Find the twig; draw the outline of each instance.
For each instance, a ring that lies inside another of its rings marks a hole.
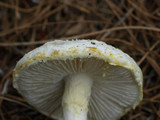
[[[154,44],[153,45],[149,50],[149,51],[145,53],[143,57],[142,57],[138,63],[138,65],[141,65],[142,63],[152,50],[158,45],[160,41],[158,41]]]
[[[94,35],[100,34],[105,32],[107,31],[112,32],[116,31],[129,29],[140,30],[146,30],[151,31],[160,32],[160,28],[153,27],[137,26],[125,26],[127,27],[121,26],[123,27],[116,27],[102,30],[88,33],[83,34],[71,37],[61,38],[56,38],[59,39],[66,40],[75,39],[88,37]],[[14,46],[20,46],[35,45],[42,44],[46,42],[50,41],[52,40],[45,40],[41,41],[29,42],[24,42],[18,43],[20,42],[10,43],[0,43],[0,47],[5,47],[9,46],[7,47]]]

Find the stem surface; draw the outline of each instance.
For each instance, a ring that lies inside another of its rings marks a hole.
[[[91,93],[92,81],[90,77],[84,74],[76,74],[68,76],[65,82],[65,88],[62,101],[63,110],[64,116],[64,120],[87,120],[88,104]]]

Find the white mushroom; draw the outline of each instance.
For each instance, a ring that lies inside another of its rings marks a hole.
[[[142,99],[142,73],[140,69],[133,59],[126,54],[119,50],[111,46],[99,41],[93,40],[78,40],[72,41],[54,40],[56,41],[49,42],[40,47],[33,50],[25,55],[17,64],[14,70],[14,86],[30,104],[36,108],[37,110],[46,115],[59,120],[114,120],[119,118],[131,109],[136,107]]]

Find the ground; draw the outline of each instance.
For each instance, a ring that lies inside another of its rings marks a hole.
[[[144,85],[143,89],[144,95],[143,101],[137,106],[135,110],[132,110],[125,115],[121,120],[160,120],[160,47],[160,0],[100,0],[102,1],[96,0],[89,1],[83,0],[79,1],[73,0],[1,0],[0,3],[0,119],[3,120],[51,120],[50,119],[38,112],[28,104],[12,86],[12,72],[17,62],[24,54],[48,41],[58,39],[96,39],[100,41],[103,41],[116,47],[129,54],[138,64],[141,68],[144,76]]]

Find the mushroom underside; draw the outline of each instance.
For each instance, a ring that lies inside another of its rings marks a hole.
[[[91,90],[91,94],[88,106],[88,120],[102,120],[106,119],[111,120],[117,119],[120,116],[127,111],[132,108],[133,105],[139,101],[139,92],[140,90],[135,80],[134,76],[130,70],[121,66],[111,65],[103,60],[90,57],[92,58],[77,58],[69,60],[70,59],[64,60],[50,60],[43,62],[42,61],[28,67],[24,68],[20,71],[18,75],[18,79],[15,81],[18,87],[20,92],[23,93],[23,97],[33,106],[39,111],[53,118],[61,119],[63,120],[63,112],[61,103],[64,91],[65,81],[66,77],[72,75],[82,73],[90,77],[93,82]]]

